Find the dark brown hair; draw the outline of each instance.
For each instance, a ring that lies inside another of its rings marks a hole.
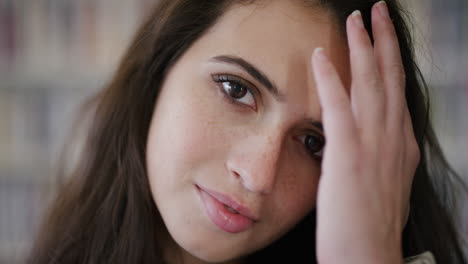
[[[229,6],[235,3],[250,4],[257,1],[233,0],[159,0],[154,10],[139,30],[110,83],[91,101],[92,117],[84,151],[76,168],[60,190],[45,219],[29,259],[29,263],[86,263],[90,264],[115,263],[164,263],[161,253],[161,245],[157,243],[158,227],[163,226],[162,220],[152,198],[147,177],[145,159],[146,145],[150,122],[162,83],[167,73],[189,46],[217,21]],[[446,161],[430,124],[426,84],[415,62],[411,35],[402,10],[395,0],[388,0],[387,4],[398,34],[406,75],[406,95],[417,141],[422,152],[421,161],[415,174],[411,198],[411,212],[403,236],[403,252],[406,257],[430,250],[439,263],[465,263],[460,239],[457,235],[452,215],[455,205],[454,188],[463,184]],[[315,213],[313,211],[286,235],[266,248],[251,255],[248,260],[255,262],[270,260],[281,261],[288,263],[315,263]],[[367,28],[370,33],[370,10],[375,0],[303,0],[304,3],[311,3],[334,14],[344,35],[345,17],[358,8],[363,14]],[[466,188],[460,187],[461,192],[466,193]]]

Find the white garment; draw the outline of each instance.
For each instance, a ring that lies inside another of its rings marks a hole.
[[[422,254],[411,257],[405,259],[405,263],[408,264],[436,264],[434,257],[431,252],[428,251],[423,253]]]

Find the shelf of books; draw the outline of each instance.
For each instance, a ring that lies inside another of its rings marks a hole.
[[[105,84],[112,73],[136,28],[156,0],[0,0],[0,225],[0,263],[21,263],[30,246],[43,210],[54,189],[56,164],[60,151],[68,136],[77,110],[81,103]],[[423,71],[428,78],[433,94],[433,111],[437,132],[449,160],[460,174],[468,181],[468,119],[463,115],[468,113],[468,2],[461,0],[436,1],[416,0],[407,2],[415,16],[414,23],[418,39],[417,48]],[[468,220],[468,208],[464,208],[466,215]],[[468,235],[468,226],[465,231]]]

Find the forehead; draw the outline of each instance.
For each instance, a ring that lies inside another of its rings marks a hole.
[[[275,83],[279,90],[289,97],[303,98],[307,92],[307,98],[314,98],[315,88],[310,60],[311,54],[316,47],[323,47],[330,55],[332,60],[346,83],[348,79],[348,53],[345,38],[341,34],[334,18],[326,9],[310,6],[306,6],[299,1],[283,0],[271,0],[269,1],[258,1],[253,4],[234,4],[222,15],[214,26],[207,31],[208,32],[192,46],[194,53],[208,57],[228,54],[240,57],[248,61],[257,67],[263,72]],[[318,105],[317,101],[311,105]]]

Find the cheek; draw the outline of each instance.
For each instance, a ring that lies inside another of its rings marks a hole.
[[[282,174],[279,183],[275,197],[275,201],[277,213],[277,217],[281,219],[282,222],[286,222],[290,224],[294,224],[298,222],[314,208],[316,204],[316,199],[320,170],[318,165],[314,164],[300,165],[299,164],[290,168],[287,172]]]
[[[150,169],[154,168],[153,172],[150,171],[150,176],[157,175],[156,170],[159,172],[164,169],[164,174],[185,173],[181,170],[187,170],[196,166],[204,160],[212,158],[216,153],[214,149],[215,143],[223,140],[223,134],[219,126],[220,112],[216,104],[214,96],[209,93],[209,88],[206,88],[206,84],[190,82],[184,82],[180,80],[176,82],[168,81],[161,92],[157,106],[154,112],[148,139],[148,150],[147,157]],[[184,85],[184,83],[191,83],[191,86]]]

